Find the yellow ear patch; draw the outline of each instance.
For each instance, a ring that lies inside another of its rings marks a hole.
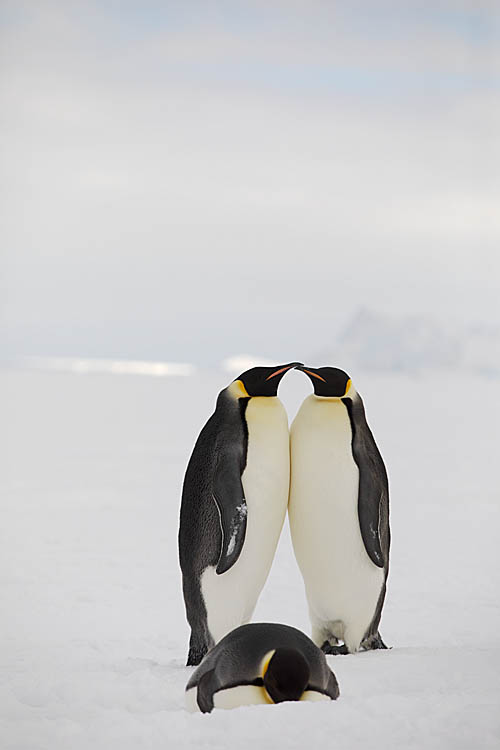
[[[272,650],[267,653],[262,661],[261,666],[261,675],[263,679],[265,675],[269,666],[269,664],[276,650]]]
[[[350,389],[352,382],[350,378],[347,382],[345,391],[344,395],[345,397]]]
[[[261,674],[263,680],[266,673],[270,662],[276,650],[271,651],[267,652],[263,659],[261,663]],[[267,692],[264,686],[263,688],[262,688],[266,702],[270,704],[275,704],[271,697]]]
[[[248,398],[250,397],[242,381],[240,380],[236,380],[232,382],[228,389],[235,398]]]

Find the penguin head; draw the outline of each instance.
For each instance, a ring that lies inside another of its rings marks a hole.
[[[264,671],[263,680],[265,690],[274,703],[278,703],[286,701],[299,701],[307,686],[310,676],[310,669],[303,655],[295,649],[279,648],[273,654]]]
[[[248,370],[241,374],[233,383],[238,385],[239,389],[239,397],[254,397],[263,396],[272,397],[276,396],[279,384],[283,376],[290,370],[302,364],[303,363],[293,362],[275,367],[255,367]]]
[[[296,368],[307,374],[313,384],[315,396],[334,398],[340,398],[349,397],[352,386],[350,377],[347,373],[340,369],[332,367],[328,367],[314,368],[306,366],[299,366]]]

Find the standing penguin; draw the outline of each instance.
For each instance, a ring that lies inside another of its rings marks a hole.
[[[271,623],[256,623],[240,626],[223,638],[209,653],[191,677],[186,687],[186,703],[188,710],[209,713],[215,708],[233,708],[244,705],[269,704],[287,701],[300,701],[336,700],[339,695],[339,687],[335,676],[328,666],[324,655],[303,632],[289,626]]]
[[[208,650],[232,629],[249,621],[270,569],[286,513],[289,487],[289,436],[287,414],[277,395],[278,385],[284,374],[299,363],[290,363],[275,367],[255,367],[243,373],[219,394],[215,410],[198,437],[185,474],[180,515],[179,555],[183,578],[183,590],[187,617],[191,630],[187,665],[197,665]]]
[[[310,377],[315,392],[305,399],[291,427],[291,476],[289,510],[290,527],[295,554],[304,579],[312,626],[312,640],[327,653],[352,653],[360,649],[386,648],[378,631],[388,577],[390,536],[388,479],[383,461],[366,420],[363,403],[346,372],[329,366],[320,368],[298,367]]]

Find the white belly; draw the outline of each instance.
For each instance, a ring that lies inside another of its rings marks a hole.
[[[214,708],[225,709],[231,709],[243,706],[268,704],[273,706],[273,702],[263,687],[248,685],[242,685],[219,691],[214,694]],[[186,709],[191,713],[200,712],[197,702],[197,686],[187,691],[185,695],[185,701]],[[329,696],[313,691],[305,691],[300,698],[301,701],[319,701],[330,700]]]
[[[304,402],[291,428],[291,478],[289,512],[291,534],[296,557],[304,579],[313,625],[313,641],[324,640],[329,633],[345,641],[351,652],[357,649],[373,617],[384,578],[384,572],[371,561],[365,549],[359,525],[358,506],[359,472],[352,455],[351,445],[352,433],[347,409],[339,399],[321,399],[311,395]]]
[[[289,483],[289,436],[287,416],[284,408],[278,398],[268,397],[256,397],[249,400],[245,415],[248,427],[248,448],[246,469],[241,477],[248,510],[247,525],[244,546],[238,559],[231,569],[222,575],[216,575],[214,567],[206,568],[201,579],[202,591],[207,611],[209,631],[216,642],[236,627],[249,621],[270,569],[285,517],[288,499]]]
[[[231,709],[243,706],[266,704],[272,703],[264,688],[252,685],[242,685],[216,692],[213,697],[214,703],[214,708],[225,709]],[[187,710],[191,713],[200,712],[197,702],[197,686],[187,691],[185,695],[185,703]]]

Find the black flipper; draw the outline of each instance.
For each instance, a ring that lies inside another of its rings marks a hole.
[[[382,569],[385,563],[381,548],[379,530],[379,521],[380,505],[383,500],[383,497],[374,486],[371,478],[364,476],[365,472],[360,472],[360,483],[358,509],[360,528],[366,550],[373,563]]]
[[[222,535],[222,540],[220,556],[216,568],[216,574],[222,574],[231,568],[237,560],[243,547],[246,532],[247,516],[247,508],[241,478],[241,465],[236,452],[234,456],[224,456],[223,460],[220,460],[214,475],[213,494],[219,513]]]
[[[321,688],[316,685],[309,683],[306,688],[306,691],[313,691],[327,696],[334,700],[338,698],[340,694],[338,683],[334,673],[329,669],[329,674],[328,683],[326,688]]]
[[[330,669],[330,674],[327,689],[327,693],[334,701],[339,697],[340,693],[339,686],[335,675]]]
[[[366,551],[373,563],[382,569],[385,565],[386,561],[381,540],[380,520],[383,506],[388,506],[389,499],[388,482],[385,466],[370,429],[366,421],[363,404],[361,399],[358,395],[354,401],[348,398],[343,399],[349,414],[353,436],[352,441],[352,448],[353,456],[359,470],[358,514],[361,532]]]
[[[197,686],[197,702],[201,712],[204,713],[209,713],[213,710],[214,706],[213,696],[216,691],[218,686],[215,677],[215,668],[204,673],[200,679]]]

